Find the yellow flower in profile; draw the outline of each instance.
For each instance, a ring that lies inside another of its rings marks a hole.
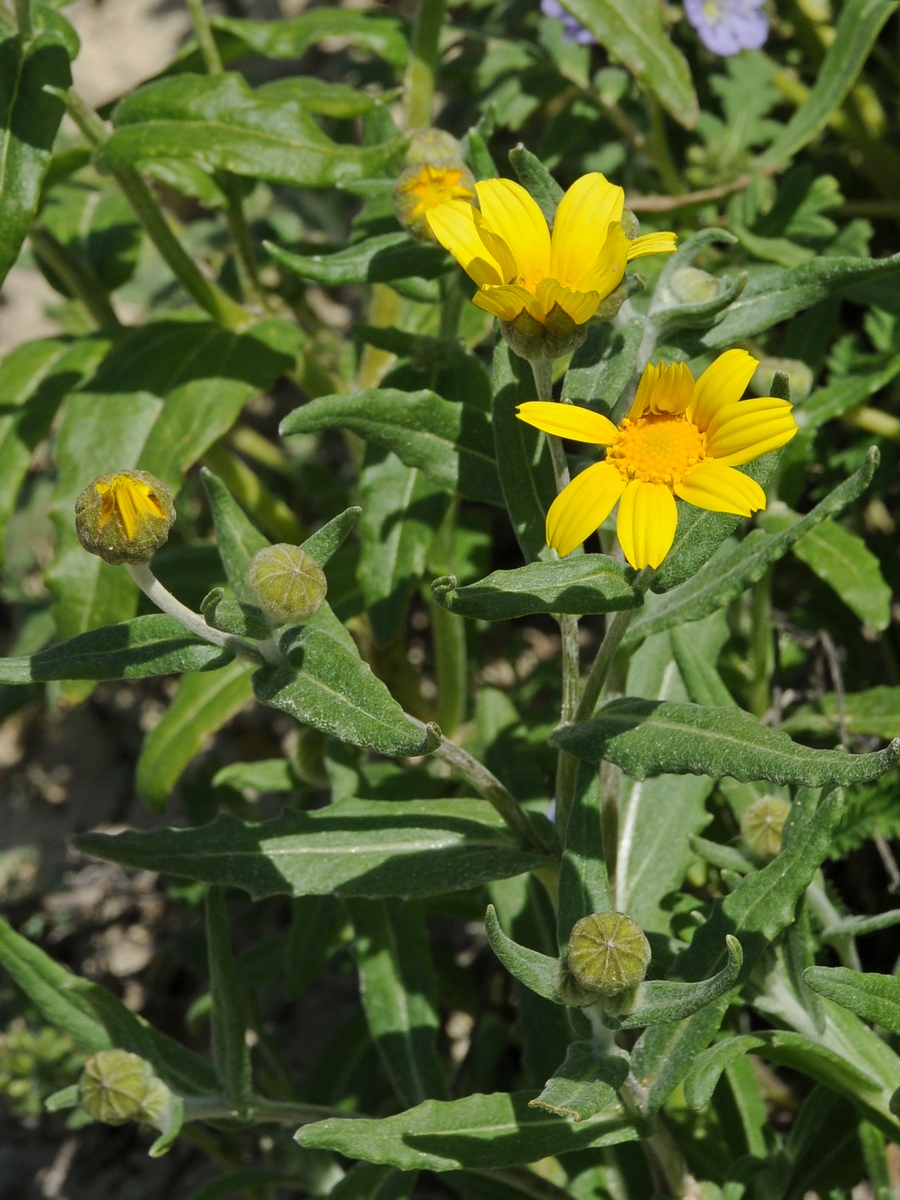
[[[75,506],[75,520],[76,532],[83,547],[111,563],[146,563],[166,540],[175,518],[175,509],[170,495],[163,482],[148,472],[135,469],[106,474],[95,479],[77,498]]]
[[[546,518],[547,543],[565,557],[604,521],[618,501],[617,534],[626,559],[636,569],[659,566],[673,544],[677,522],[676,496],[698,508],[746,516],[766,506],[766,495],[758,483],[735,468],[784,445],[798,432],[789,402],[772,397],[740,399],[759,363],[744,350],[731,350],[719,356],[695,382],[686,364],[646,366],[629,413],[618,428],[608,418],[585,408],[549,401],[526,402],[517,408],[519,418],[551,435],[608,447],[605,460],[591,466],[575,477],[553,502]]]
[[[627,262],[646,255],[674,251],[674,233],[652,233],[629,241],[621,224],[624,205],[624,191],[597,172],[580,177],[565,193],[556,211],[552,234],[543,213],[526,189],[508,179],[490,179],[475,184],[479,209],[455,199],[427,212],[427,220],[436,238],[455,258],[480,289],[473,302],[508,323],[525,313],[544,326],[556,306],[577,326],[582,326],[595,314],[601,302],[623,282]]]

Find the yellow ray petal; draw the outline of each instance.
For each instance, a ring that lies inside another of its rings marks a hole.
[[[552,237],[549,275],[569,287],[584,291],[598,289],[583,286],[584,279],[592,269],[601,248],[603,235],[610,223],[620,221],[624,204],[624,190],[610,183],[602,174],[594,172],[581,177],[566,192],[557,208]]]
[[[471,204],[461,201],[450,201],[427,211],[426,216],[430,228],[441,245],[448,250],[471,278],[480,286],[504,284],[515,272],[515,265],[511,254],[496,237],[491,237],[489,246],[481,232],[480,216]]]
[[[548,314],[555,304],[559,305],[577,325],[584,324],[594,315],[602,297],[596,292],[582,292],[566,287],[553,278],[546,278],[537,285],[536,293],[538,300]]]
[[[791,411],[792,407],[788,402],[772,397],[764,397],[737,402],[720,407],[716,412],[707,430],[707,449],[710,456],[724,465],[739,466],[786,444],[798,431]]]
[[[546,433],[576,441],[609,446],[618,432],[615,426],[607,417],[583,407],[550,401],[535,401],[521,404],[516,408],[518,418]]]
[[[628,261],[655,254],[673,252],[676,248],[675,243],[677,235],[672,232],[656,232],[640,236],[630,241],[627,255]]]
[[[615,221],[608,226],[601,250],[578,285],[580,291],[596,291],[602,299],[611,293],[625,278],[625,270],[627,263],[629,242],[621,225]]]
[[[766,508],[766,496],[761,486],[753,479],[732,467],[709,461],[694,467],[674,489],[676,496],[695,506],[710,511],[731,513],[747,517],[754,512]]]
[[[142,517],[164,518],[165,514],[156,497],[147,485],[123,476],[118,476],[112,482],[111,493],[125,532],[128,539],[133,539]]]
[[[511,321],[525,309],[537,321],[543,324],[546,319],[546,312],[535,296],[522,287],[514,284],[484,287],[473,297],[473,303],[505,321]]]
[[[694,394],[694,381],[690,371],[685,363],[678,363],[659,368],[659,373],[649,393],[646,405],[650,412],[658,414],[680,414],[685,412]]]
[[[732,349],[719,356],[698,378],[695,385],[693,401],[688,411],[688,417],[702,430],[706,430],[717,410],[727,404],[735,403],[741,399],[758,364],[757,360],[744,350]]]
[[[573,479],[554,501],[547,515],[546,530],[547,543],[564,557],[577,547],[606,519],[625,488],[625,480],[616,468],[604,461],[589,467]]]
[[[518,275],[515,281],[533,292],[538,282],[549,273],[550,253],[550,236],[546,221],[535,201],[523,187],[509,180],[493,179],[476,183],[476,190],[482,214],[488,229],[500,237],[509,248],[517,264]]]
[[[636,420],[647,410],[658,379],[663,369],[662,364],[656,365],[648,363],[643,372],[637,388],[633,402],[628,414],[629,419]]]
[[[640,569],[649,566],[656,568],[661,564],[673,543],[677,524],[677,510],[672,492],[664,485],[633,480],[627,486],[620,501],[617,519],[617,532],[620,544],[627,560],[633,568]]]

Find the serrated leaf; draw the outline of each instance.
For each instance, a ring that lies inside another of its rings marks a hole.
[[[458,492],[467,498],[503,506],[503,497],[493,455],[490,424],[484,412],[470,405],[448,401],[427,390],[408,392],[390,388],[367,388],[347,395],[339,394],[316,399],[295,410],[284,419],[280,428],[282,436],[313,432],[332,427],[343,427],[390,448],[406,466],[420,469],[435,486]]]
[[[240,75],[231,72],[212,76],[186,74],[155,80],[137,89],[117,105],[113,115],[115,131],[94,153],[99,166],[109,170],[145,163],[157,158],[185,158],[211,173],[219,170],[288,185],[319,188],[373,176],[404,147],[401,137],[378,146],[360,147],[333,142],[322,130],[298,98],[287,100],[282,80],[253,90]]]
[[[884,579],[878,558],[870,551],[862,539],[842,526],[830,520],[825,520],[794,544],[793,551],[821,579],[830,586],[851,610],[863,621],[877,630],[885,630],[891,622],[891,589]]]
[[[365,801],[349,799],[309,813],[287,809],[276,819],[249,825],[225,814],[201,829],[165,830],[145,834],[128,832],[119,835],[85,834],[78,842],[84,852],[128,865],[144,867],[206,882],[241,887],[256,899],[275,894],[360,896],[375,899],[388,896],[415,897],[467,889],[481,883],[535,869],[548,863],[544,855],[520,850],[505,833],[505,826],[489,803],[473,799],[386,801]]]
[[[386,687],[356,652],[330,634],[311,624],[286,629],[278,642],[286,661],[284,665],[265,665],[252,676],[253,692],[260,702],[288,713],[299,721],[350,744],[369,747],[389,756],[421,755],[435,748],[432,736],[410,721]]]
[[[199,751],[205,739],[216,731],[236,714],[253,696],[251,681],[245,666],[238,661],[219,670],[200,674],[189,673],[182,676],[175,699],[159,723],[150,732],[144,740],[136,770],[136,784],[139,796],[154,811],[164,811],[169,797],[184,770]]]
[[[401,1103],[409,1108],[429,1098],[447,1098],[447,1078],[435,1045],[440,1024],[437,1009],[437,985],[424,918],[420,906],[395,900],[354,900],[348,904],[356,935],[355,953],[360,980],[360,992],[370,1032]]]
[[[18,36],[0,36],[0,190],[0,285],[16,260],[40,201],[42,185],[50,162],[53,144],[65,110],[64,102],[59,93],[67,91],[71,84],[70,55],[62,39],[53,30],[44,30],[27,42]]]
[[[306,1148],[330,1149],[352,1158],[395,1165],[403,1170],[430,1170],[438,1172],[463,1168],[497,1168],[580,1149],[594,1148],[636,1140],[638,1135],[618,1105],[576,1124],[554,1114],[528,1107],[538,1092],[479,1094],[448,1102],[430,1100],[406,1112],[380,1120],[327,1120],[303,1127],[295,1137]]]
[[[385,282],[409,278],[434,279],[450,270],[451,260],[440,248],[417,242],[404,232],[393,232],[375,236],[341,250],[327,254],[301,255],[287,251],[270,242],[265,243],[267,251],[280,266],[304,279],[332,286]]]
[[[160,614],[144,616],[89,632],[28,657],[0,659],[0,682],[15,684],[56,680],[98,680],[139,678],[191,671],[213,671],[228,664],[234,656],[230,651],[201,640],[188,632],[173,618]]]
[[[900,5],[897,0],[849,0],[842,8],[830,48],[817,73],[815,85],[795,114],[763,156],[762,165],[782,165],[795,156],[797,152],[825,128],[831,115],[842,102],[854,84],[883,26]]]
[[[538,613],[596,614],[638,607],[643,598],[633,587],[634,572],[616,560],[602,554],[585,554],[554,562],[536,562],[514,570],[495,572],[474,584],[458,588],[455,576],[438,579],[432,585],[433,595],[439,604],[450,611],[474,619],[497,621]]]
[[[736,341],[759,333],[832,295],[840,295],[846,290],[867,282],[894,277],[900,270],[900,254],[880,259],[864,259],[846,256],[821,256],[793,268],[768,270],[755,273],[738,299],[733,302],[720,321],[702,339],[703,345],[711,349],[727,347]]]
[[[667,37],[663,25],[661,9],[651,0],[631,0],[626,4],[616,3],[612,0],[562,0],[563,7],[593,34],[609,53],[625,64],[643,87],[659,100],[676,121],[689,130],[697,124],[699,108],[687,61]]]
[[[865,465],[841,484],[797,523],[777,534],[768,534],[760,530],[754,531],[736,547],[726,549],[713,557],[692,577],[674,588],[635,619],[625,636],[631,642],[673,626],[699,620],[722,608],[762,576],[770,564],[778,560],[806,534],[831,516],[835,515],[861,495],[869,483],[878,463],[878,450],[873,447],[869,451]]]
[[[666,773],[704,774],[716,778],[727,775],[742,781],[765,779],[775,783],[801,784],[809,787],[866,782],[886,773],[900,757],[900,738],[883,751],[851,756],[841,751],[815,750],[793,742],[786,734],[763,725],[754,717],[738,708],[724,708],[626,698],[603,705],[593,720],[560,728],[549,738],[552,745],[587,761],[611,760],[636,779]]]

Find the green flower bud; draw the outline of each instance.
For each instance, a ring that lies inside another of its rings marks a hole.
[[[300,547],[288,544],[277,544],[259,551],[253,556],[244,581],[262,610],[280,624],[303,622],[313,617],[321,607],[327,594],[327,580],[319,564]]]
[[[568,967],[576,983],[585,990],[606,998],[618,997],[633,992],[644,979],[651,956],[650,946],[639,925],[624,913],[609,911],[583,917],[574,925],[568,944]]]
[[[459,142],[451,133],[435,128],[424,128],[413,131],[405,156],[406,166],[418,166],[429,164],[436,166],[455,166],[462,165],[462,156]]]
[[[747,847],[753,854],[762,859],[772,858],[780,852],[783,828],[791,807],[789,801],[770,795],[765,795],[750,805],[742,814],[740,822],[743,839]]]
[[[785,358],[768,357],[761,360],[750,382],[750,390],[757,396],[770,396],[775,374],[779,372],[787,375],[790,385],[790,394],[792,403],[800,403],[809,395],[813,382],[813,373],[803,361]]]
[[[703,270],[692,266],[685,266],[675,271],[670,279],[669,288],[674,298],[681,304],[700,304],[715,299],[719,294],[721,285],[719,279]]]
[[[103,475],[95,479],[79,496],[75,504],[75,525],[78,538],[85,549],[112,564],[146,564],[166,541],[175,518],[175,509],[170,495],[164,484],[150,473],[139,470],[129,470]]]
[[[501,321],[501,329],[505,340],[516,354],[530,361],[543,360],[554,360],[565,355],[578,348],[586,339],[587,325],[577,325],[561,307],[555,304],[547,316],[546,325],[539,322],[524,309],[511,321]]]
[[[99,1051],[86,1063],[79,1082],[81,1105],[90,1116],[106,1124],[118,1125],[133,1121],[145,1121],[155,1124],[146,1107],[148,1102],[154,1110],[159,1108],[161,1098],[160,1087],[168,1095],[169,1089],[155,1077],[151,1065],[136,1054],[119,1050]]]

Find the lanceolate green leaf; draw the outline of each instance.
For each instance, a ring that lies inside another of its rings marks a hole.
[[[394,900],[355,900],[348,904],[356,935],[355,952],[360,978],[360,990],[369,1028],[386,1070],[403,1105],[410,1108],[427,1099],[444,1099],[447,1095],[447,1079],[435,1045],[440,1024],[437,1008],[437,984],[423,912],[419,906]]]
[[[309,813],[287,809],[276,819],[249,825],[225,814],[204,828],[110,835],[86,834],[79,841],[84,851],[109,860],[199,880],[244,888],[256,899],[275,894],[416,897],[464,889],[546,865],[549,860],[538,854],[519,850],[506,834],[504,825],[490,805],[477,799],[374,801],[346,800]]]
[[[235,662],[219,670],[200,674],[190,673],[182,676],[176,697],[158,725],[153,728],[144,741],[137,766],[136,782],[139,795],[148,806],[158,811],[164,811],[169,797],[180,776],[200,749],[205,738],[213,734],[243,707],[253,696],[249,673],[241,662]]]
[[[699,620],[723,607],[761,577],[770,564],[778,560],[806,534],[828,518],[840,512],[863,492],[869,483],[879,460],[877,448],[871,447],[864,466],[832,492],[797,523],[777,534],[770,534],[756,530],[737,546],[725,550],[714,557],[692,577],[651,605],[635,619],[625,636],[630,643],[647,635],[678,625]]]
[[[400,756],[422,754],[434,749],[435,740],[410,721],[384,684],[358,654],[327,632],[311,624],[287,629],[279,642],[287,660],[286,665],[266,665],[253,675],[253,692],[262,703],[289,713],[299,721],[354,745],[370,747],[385,755]]]
[[[477,1094],[452,1102],[428,1101],[406,1112],[380,1120],[355,1120],[331,1119],[303,1127],[296,1136],[302,1147],[330,1149],[352,1158],[395,1165],[401,1169],[443,1171],[465,1168],[496,1168],[572,1151],[636,1140],[638,1135],[618,1104],[576,1124],[557,1115],[529,1106],[537,1092]]]
[[[229,586],[240,600],[251,603],[254,599],[244,581],[252,556],[270,545],[269,541],[260,533],[237,503],[221,480],[205,468],[201,468],[201,477],[211,506],[219,553]]]
[[[437,579],[432,586],[435,599],[452,612],[475,619],[486,620],[503,620],[538,613],[572,613],[580,615],[603,613],[640,606],[641,598],[632,585],[633,571],[607,555],[586,554],[555,562],[536,562],[511,571],[497,571],[476,583],[460,588],[453,576]]]
[[[625,698],[605,704],[592,721],[563,727],[551,736],[552,745],[592,762],[605,757],[637,779],[664,773],[705,774],[715,778],[727,775],[742,781],[759,779],[810,786],[864,782],[886,773],[900,757],[900,738],[884,751],[850,756],[841,751],[814,750],[793,742],[786,734],[763,725],[743,710]]]
[[[762,164],[783,166],[805,145],[824,129],[829,119],[853,86],[883,26],[900,5],[897,0],[849,0],[842,8],[831,46],[817,74],[815,86],[791,120],[763,155]]]
[[[302,256],[285,250],[270,242],[265,243],[267,251],[280,266],[302,278],[332,286],[384,282],[412,277],[434,279],[446,272],[451,264],[448,256],[437,247],[418,243],[404,232],[391,232],[373,237],[333,253]]]
[[[863,973],[843,967],[833,968],[813,966],[804,971],[804,979],[811,988],[828,999],[895,1034],[900,1033],[900,980],[895,976]]]
[[[900,253],[891,257],[872,259],[837,256],[821,256],[793,268],[758,272],[749,282],[738,299],[734,301],[721,320],[702,339],[703,344],[711,349],[728,347],[739,339],[752,336],[832,295],[866,282],[895,276],[900,270]]]
[[[843,717],[848,733],[879,737],[889,740],[900,735],[900,687],[880,686],[862,692],[846,694],[843,698]],[[829,693],[819,699],[792,712],[782,727],[789,733],[833,734],[839,726],[839,710],[834,693]]]
[[[503,499],[492,449],[490,424],[484,412],[470,405],[448,401],[427,390],[407,392],[391,388],[367,388],[350,394],[321,397],[293,411],[282,423],[280,429],[282,436],[312,432],[331,427],[343,427],[388,447],[408,466],[418,468],[437,486],[458,492],[465,497],[503,506]]]
[[[186,631],[180,623],[162,614],[144,616],[89,632],[29,657],[17,658],[0,658],[0,682],[15,684],[56,680],[97,680],[138,678],[191,671],[213,671],[228,664],[234,656],[229,651],[201,640]]]
[[[662,12],[652,0],[633,0],[625,4],[609,0],[563,0],[563,7],[588,28],[611,55],[624,63],[646,89],[657,98],[678,122],[688,129],[695,127],[699,111],[697,98],[692,85],[689,66],[681,53],[667,37],[663,27]]]
[[[206,899],[206,925],[208,961],[211,997],[211,1024],[213,1059],[230,1104],[240,1111],[250,1102],[252,1082],[250,1054],[246,1039],[246,1030],[241,993],[231,942],[226,901],[221,886],[208,888]]]
[[[401,22],[391,16],[326,7],[306,11],[291,19],[279,21],[255,21],[216,15],[211,18],[214,29],[223,31],[239,42],[241,52],[248,48],[273,59],[299,59],[313,45],[332,37],[346,39],[351,45],[374,52],[396,68],[404,67],[408,52]],[[199,53],[194,51],[199,66]]]
[[[96,368],[111,344],[108,339],[92,337],[74,341],[56,338],[27,342],[7,355],[0,364],[0,393],[4,409],[0,417],[0,531],[4,530],[14,509],[20,488],[29,468],[35,448],[46,435],[57,410],[65,395],[79,386]],[[0,555],[3,549],[3,541],[0,535]]]
[[[830,520],[825,520],[794,544],[793,552],[830,586],[859,618],[877,630],[885,630],[891,622],[891,589],[884,579],[878,559],[868,548],[863,540],[842,526]]]
[[[228,73],[215,76],[179,75],[148,83],[119,103],[114,114],[115,133],[95,152],[99,165],[111,170],[163,158],[186,158],[210,172],[219,170],[280,183],[319,188],[372,176],[403,148],[402,138],[370,148],[335,143],[322,130],[298,98],[289,101],[281,81],[253,90],[238,74]]]
[[[56,90],[66,91],[71,83],[69,52],[56,32],[45,31],[27,42],[17,35],[0,39],[0,285],[16,260],[38,205],[55,138],[65,110],[64,102]]]

